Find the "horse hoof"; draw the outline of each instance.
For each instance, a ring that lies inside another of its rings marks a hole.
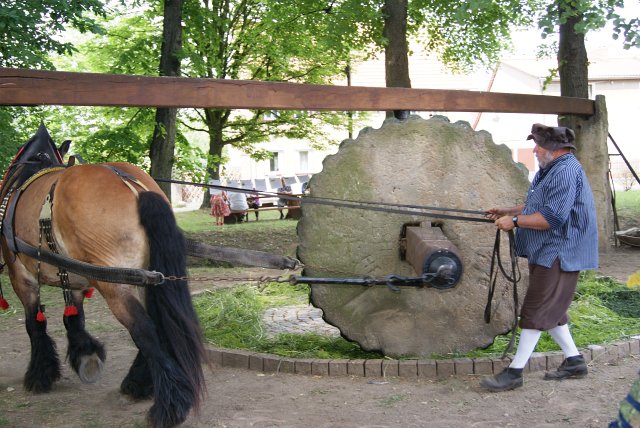
[[[93,354],[89,356],[84,356],[80,357],[80,363],[78,373],[80,380],[84,383],[94,383],[100,378],[102,371],[104,363],[96,354]]]

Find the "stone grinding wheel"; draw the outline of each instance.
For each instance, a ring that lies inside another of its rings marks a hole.
[[[406,287],[396,294],[383,285],[370,287],[354,285],[314,284],[311,290],[311,303],[323,310],[325,321],[339,328],[343,336],[360,344],[364,350],[379,351],[390,357],[410,356],[417,357],[468,351],[491,344],[495,337],[510,330],[514,320],[512,286],[500,275],[494,297],[491,323],[485,323],[483,316],[487,297],[491,259],[496,230],[493,224],[426,217],[303,203],[302,217],[298,224],[298,258],[305,264],[304,275],[315,277],[383,277],[391,273],[406,276],[417,276],[412,267],[399,257],[399,238],[403,224],[425,222],[440,225],[445,236],[459,248],[464,270],[461,280],[454,288],[446,290]],[[310,184],[312,197],[359,201],[378,201],[383,203],[424,205],[448,208],[481,210],[497,206],[512,206],[522,202],[529,185],[524,168],[514,163],[507,147],[495,145],[487,131],[474,132],[467,122],[450,123],[444,116],[426,120],[412,115],[407,121],[387,120],[380,129],[365,128],[355,140],[345,140],[337,153],[325,159],[322,172],[314,175]],[[528,278],[526,263],[520,262],[519,294],[522,298]],[[503,265],[509,267],[507,234],[502,234]]]

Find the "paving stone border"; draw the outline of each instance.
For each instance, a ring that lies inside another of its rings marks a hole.
[[[221,366],[238,368],[268,373],[286,373],[306,375],[329,376],[390,377],[442,379],[454,376],[497,374],[510,363],[511,358],[461,358],[441,360],[424,359],[406,360],[380,359],[336,359],[332,360],[322,359],[304,359],[286,358],[264,353],[210,347],[208,351],[211,361]],[[640,335],[627,340],[605,345],[590,345],[581,351],[587,363],[594,361],[611,363],[631,355],[640,355]],[[562,352],[533,353],[524,371],[531,372],[549,370],[556,370],[564,358]]]

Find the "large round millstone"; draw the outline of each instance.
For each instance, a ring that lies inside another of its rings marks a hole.
[[[426,217],[303,203],[302,217],[298,225],[299,244],[298,257],[305,264],[304,275],[315,277],[383,277],[389,274],[417,276],[412,266],[399,257],[399,239],[403,225],[425,222],[440,226],[445,236],[458,248],[464,269],[460,282],[453,288],[446,290],[431,288],[403,288],[399,294],[382,285],[368,287],[356,285],[313,284],[311,292],[312,303],[323,310],[325,320],[340,329],[343,336],[358,343],[366,350],[377,350],[389,356],[413,356],[428,357],[435,353],[464,352],[489,345],[497,335],[510,331],[514,318],[512,288],[504,278],[499,278],[494,299],[491,322],[485,323],[483,317],[487,297],[491,259],[496,230],[493,224]],[[446,118],[437,117],[427,120],[413,116],[405,121],[387,120],[380,129],[365,128],[355,140],[345,140],[337,153],[325,159],[322,172],[313,176],[311,183],[311,196],[344,200],[423,205],[449,208],[479,210],[522,203],[528,187],[525,169],[514,163],[507,147],[495,145],[487,132],[474,132],[466,122],[450,123]],[[519,285],[521,297],[527,280],[526,264],[520,261],[522,278]],[[507,239],[504,235],[502,247],[504,265],[509,266]]]

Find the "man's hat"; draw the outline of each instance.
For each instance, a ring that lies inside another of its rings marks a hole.
[[[562,148],[567,148],[576,149],[575,144],[575,134],[572,129],[565,127],[551,127],[540,124],[534,124],[532,127],[531,133],[527,138],[527,140],[533,139],[536,144],[547,150],[552,151]]]

